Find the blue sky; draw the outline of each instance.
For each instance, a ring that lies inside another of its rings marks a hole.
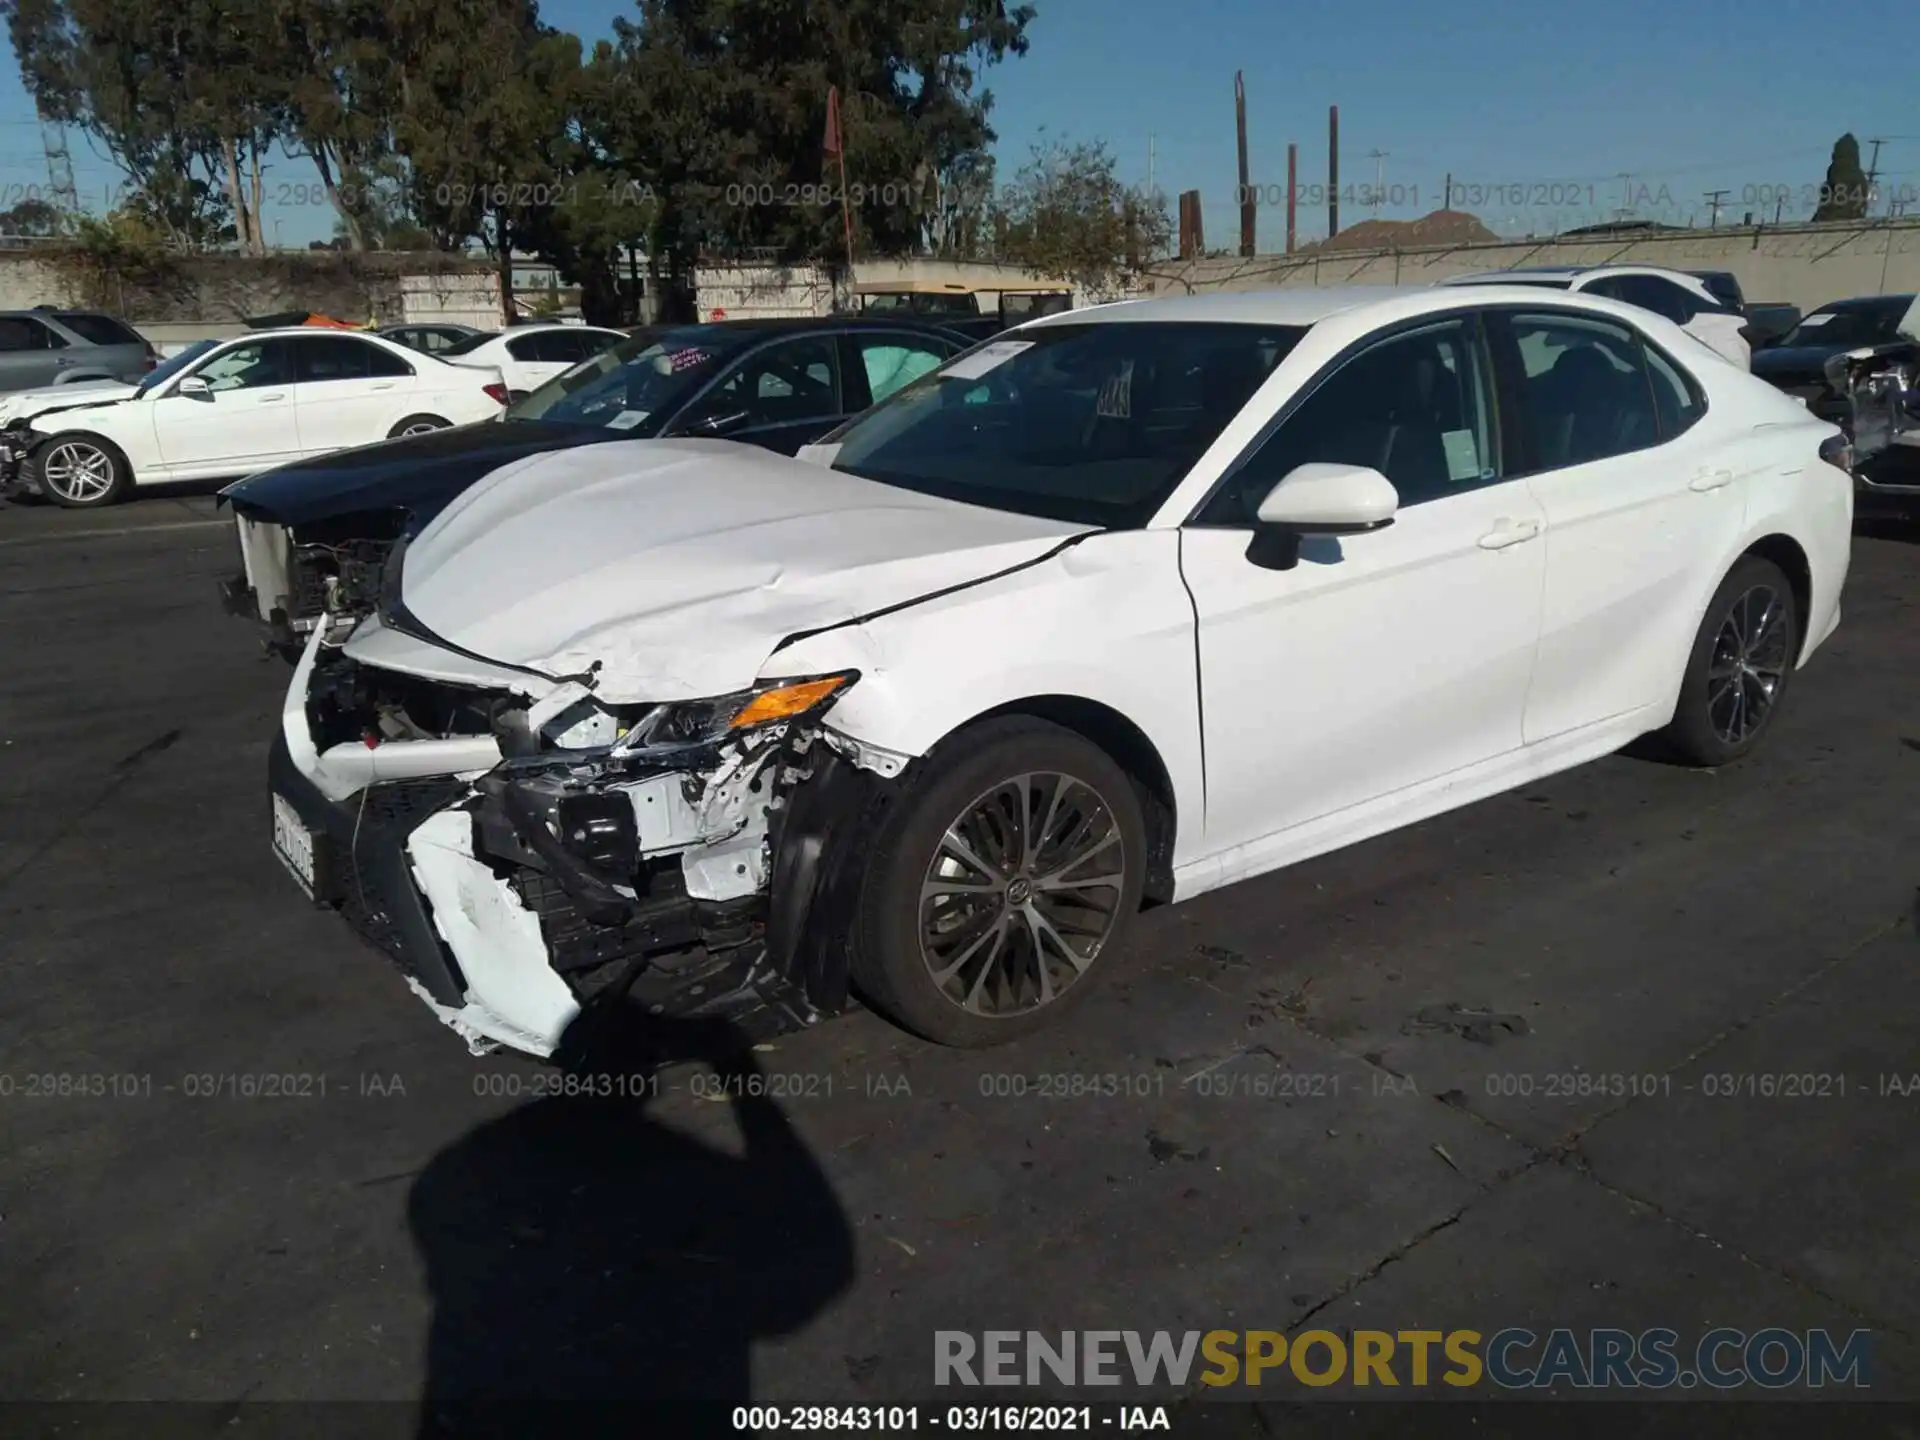
[[[1166,194],[1201,189],[1208,243],[1226,247],[1236,240],[1233,73],[1245,71],[1253,184],[1275,203],[1260,210],[1260,243],[1277,248],[1283,237],[1287,143],[1300,145],[1301,237],[1324,233],[1328,105],[1341,106],[1341,221],[1412,217],[1440,206],[1446,173],[1454,175],[1456,208],[1470,208],[1500,232],[1519,234],[1612,217],[1624,205],[1649,218],[1706,223],[1708,190],[1726,189],[1722,219],[1771,210],[1782,193],[1787,217],[1806,215],[1837,135],[1886,136],[1879,163],[1887,193],[1920,214],[1920,121],[1904,83],[1920,50],[1914,27],[1839,22],[1831,6],[1616,0],[1612,5],[1551,7],[1499,0],[1457,6],[1389,0],[1356,6],[1265,6],[1242,0],[1038,0],[1030,54],[989,73],[1004,174],[1010,173],[1042,131],[1067,139],[1105,139],[1128,179],[1146,181],[1151,143],[1154,184]],[[37,128],[9,54],[0,60],[0,209],[48,182]],[[267,178],[269,232],[288,245],[331,233],[330,214],[308,200],[314,176],[306,161],[284,160]],[[592,42],[628,7],[598,0],[547,0],[545,17]],[[107,195],[117,177],[78,133],[69,138],[83,200]],[[879,185],[902,177],[848,175],[851,182]],[[1380,177],[1377,212],[1361,202]]]

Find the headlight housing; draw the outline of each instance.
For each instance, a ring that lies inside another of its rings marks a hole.
[[[623,755],[645,750],[675,750],[706,745],[773,724],[786,723],[823,710],[858,682],[859,671],[845,671],[827,675],[772,680],[742,691],[712,698],[663,704],[648,712],[614,747],[614,754]]]

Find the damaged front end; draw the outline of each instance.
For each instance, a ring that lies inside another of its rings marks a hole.
[[[32,470],[26,463],[27,457],[45,437],[32,431],[25,420],[16,420],[0,429],[0,498],[12,498],[18,496],[40,496],[42,492]]]
[[[1862,513],[1911,517],[1920,513],[1920,345],[1909,339],[1848,351],[1825,362],[1824,370],[1829,388],[1846,398],[1849,416],[1844,426],[1850,438],[1856,502]]]
[[[356,663],[331,643],[331,621],[316,629],[302,654],[270,765],[277,851],[305,888],[398,962],[418,994],[479,1052],[498,1044],[550,1056],[573,1019],[599,998],[620,996],[664,1017],[724,1016],[752,1035],[788,1031],[844,1008],[849,994],[845,930],[855,839],[906,763],[834,732],[823,716],[860,677],[854,672],[777,681],[711,700],[611,708],[596,702],[589,678],[555,684],[530,678],[526,693],[456,685]]]
[[[1920,346],[1909,340],[1848,351],[1827,361],[1824,368],[1830,389],[1846,398],[1850,417],[1848,426],[1856,458],[1864,462],[1895,446],[1920,447]]]
[[[323,618],[348,619],[370,614],[380,602],[391,562],[407,523],[406,513],[399,510],[331,517],[296,526],[280,524],[257,509],[234,504],[239,570],[219,585],[223,609],[260,628],[268,649],[296,661],[307,638]]]

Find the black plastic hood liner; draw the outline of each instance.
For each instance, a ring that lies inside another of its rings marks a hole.
[[[220,497],[248,518],[290,527],[366,512],[402,510],[409,513],[408,530],[417,530],[466,489],[499,468],[535,454],[630,438],[621,430],[526,421],[490,421],[435,431],[295,462],[250,477],[226,488]]]

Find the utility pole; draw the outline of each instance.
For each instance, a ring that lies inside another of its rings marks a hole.
[[[1445,184],[1442,210],[1451,211],[1451,175],[1449,171],[1445,178]]]
[[[1632,177],[1631,172],[1619,172],[1616,178],[1620,179],[1622,183],[1622,205],[1617,214],[1617,218],[1624,219],[1631,218],[1632,210],[1631,199],[1632,189],[1631,185]]]
[[[1384,160],[1390,153],[1377,149],[1368,152],[1368,158],[1376,159],[1376,184],[1373,194],[1371,208],[1376,214],[1384,196]]]
[[[1296,200],[1298,188],[1297,171],[1297,145],[1289,142],[1288,149],[1285,253],[1293,254],[1296,244]]]
[[[1869,140],[1872,150],[1866,175],[1866,185],[1865,208],[1870,213],[1874,192],[1874,186],[1878,171],[1877,161],[1881,147],[1885,142],[1884,138],[1876,137]]]
[[[1731,192],[1721,189],[1706,193],[1705,198],[1711,207],[1709,229],[1717,229],[1720,210],[1725,198]]]
[[[1256,252],[1256,200],[1250,182],[1245,90],[1242,72],[1236,72],[1234,85],[1235,93],[1240,215],[1240,237],[1239,252],[1242,257],[1252,257]]]
[[[1329,119],[1328,213],[1328,239],[1332,238],[1339,231],[1339,151],[1338,106],[1330,106]]]
[[[1147,192],[1150,201],[1154,193],[1155,165],[1155,135],[1150,131],[1148,139]]]

